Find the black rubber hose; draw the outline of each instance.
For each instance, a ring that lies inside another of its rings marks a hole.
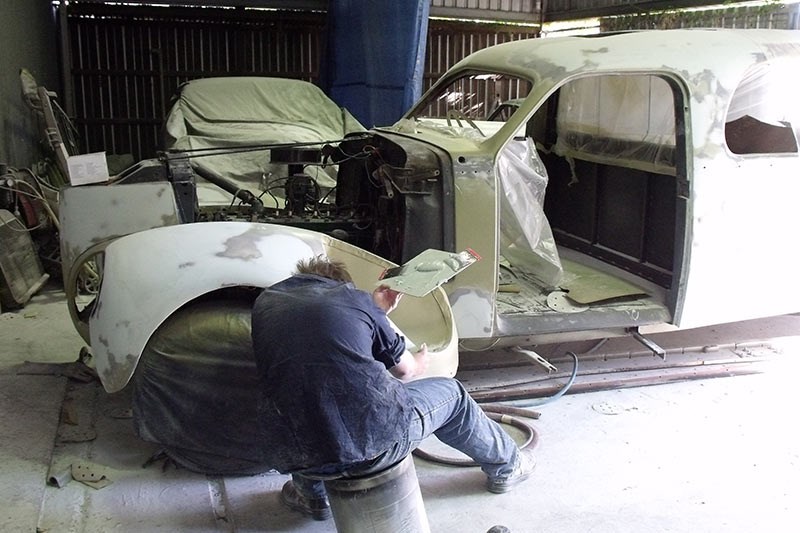
[[[525,441],[518,447],[522,449],[528,448],[533,449],[538,443],[538,432],[531,426],[518,418],[502,413],[494,412],[483,407],[484,410],[489,418],[498,422],[513,426],[523,431],[526,436]],[[476,462],[471,459],[463,458],[455,458],[434,454],[418,448],[413,451],[414,455],[422,459],[453,466],[466,467],[479,466]]]
[[[526,439],[519,447],[520,449],[535,448],[539,440],[538,433],[535,428],[514,416],[522,416],[535,419],[540,418],[540,413],[525,408],[544,404],[554,401],[564,395],[575,381],[578,369],[578,356],[572,351],[566,353],[573,358],[573,370],[567,383],[555,394],[546,398],[515,400],[499,403],[484,404],[480,406],[489,418],[498,422],[508,424],[521,430],[526,434]],[[466,467],[479,466],[476,462],[471,459],[454,458],[433,454],[417,448],[413,453],[416,457],[434,462],[455,466]]]
[[[543,398],[524,399],[514,400],[503,400],[503,405],[520,408],[534,407],[547,404],[560,398],[568,391],[573,384],[576,378],[578,370],[578,356],[573,352],[570,351],[566,353],[571,356],[573,360],[573,367],[571,375],[566,384],[556,393],[551,396]]]
[[[540,412],[518,407],[508,406],[501,403],[487,403],[480,406],[484,409],[484,411],[503,414],[520,416],[533,419],[539,419],[541,415]]]

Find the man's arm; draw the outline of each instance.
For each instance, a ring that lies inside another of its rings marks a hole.
[[[390,373],[397,378],[403,381],[407,381],[424,373],[427,368],[429,359],[427,351],[427,347],[424,343],[420,346],[420,350],[413,354],[407,350],[403,353],[398,364],[389,369]]]
[[[423,343],[420,347],[419,351],[413,354],[409,351],[405,350],[397,364],[389,369],[391,374],[402,381],[406,381],[419,376],[424,373],[427,368],[429,359],[427,351],[427,346]],[[396,308],[402,297],[402,293],[395,291],[384,285],[381,285],[374,290],[372,294],[373,300],[377,306],[383,310],[387,314]]]

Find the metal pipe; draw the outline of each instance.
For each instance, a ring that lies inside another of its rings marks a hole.
[[[61,59],[63,82],[63,92],[66,114],[71,117],[75,117],[74,92],[74,81],[72,77],[72,61],[67,9],[68,1],[62,0],[58,7],[59,25],[59,29],[61,44]]]
[[[251,205],[256,213],[261,213],[264,207],[262,201],[248,190],[239,188],[236,184],[198,165],[193,164],[192,169],[203,178],[216,185],[240,200],[244,203]]]
[[[665,373],[657,376],[632,376],[609,380],[599,379],[591,381],[575,382],[569,389],[570,394],[594,392],[624,388],[638,387],[671,383],[683,381],[754,374],[762,372],[753,362],[743,362],[730,364],[704,365],[693,367],[682,367],[677,370],[669,370]],[[471,392],[470,394],[477,402],[499,402],[523,399],[548,397],[558,392],[562,387],[558,385],[522,388],[511,390],[501,390]],[[613,371],[595,375],[619,374],[630,371]]]

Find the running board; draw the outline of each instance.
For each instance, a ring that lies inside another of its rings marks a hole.
[[[659,356],[662,360],[666,361],[666,351],[661,347],[653,341],[647,338],[640,334],[637,327],[635,328],[630,328],[627,330],[635,340],[639,342],[651,351],[654,355]]]

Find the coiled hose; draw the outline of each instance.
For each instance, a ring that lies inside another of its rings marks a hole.
[[[537,430],[519,417],[534,419],[540,418],[540,412],[528,409],[532,407],[547,404],[560,398],[567,392],[574,382],[577,375],[578,363],[578,356],[572,351],[566,353],[573,358],[573,367],[571,375],[568,381],[557,393],[545,398],[523,399],[497,403],[482,404],[481,407],[489,418],[499,423],[509,425],[522,431],[525,436],[523,443],[519,445],[520,449],[532,449],[537,446],[539,439]],[[438,463],[461,467],[468,467],[479,466],[476,462],[468,458],[456,458],[439,455],[417,448],[412,452],[416,457]]]

